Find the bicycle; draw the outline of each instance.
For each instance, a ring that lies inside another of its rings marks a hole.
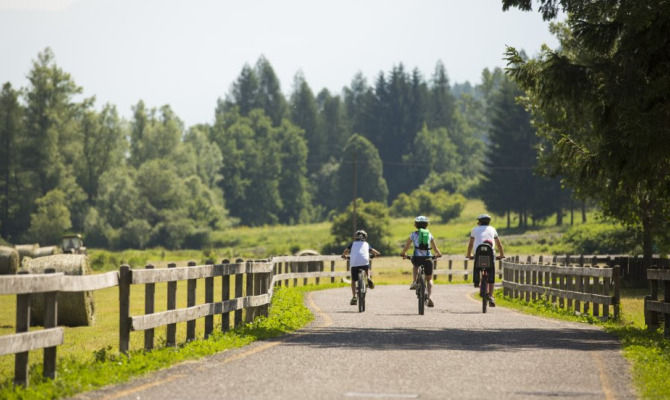
[[[365,299],[368,286],[368,275],[367,270],[361,268],[358,272],[356,286],[356,291],[358,310],[360,312],[365,312]],[[370,260],[374,259],[374,254],[370,254]],[[342,258],[348,259],[349,261],[350,257],[346,256]],[[371,260],[370,265],[371,267]]]
[[[427,287],[427,283],[423,265],[419,264],[417,267],[416,292],[418,304],[418,315],[424,315],[425,310],[425,306],[428,300]],[[431,262],[438,257],[430,256]],[[402,258],[411,259],[413,258],[406,255]]]
[[[468,257],[475,260],[473,280],[477,286],[477,278],[479,278],[479,293],[482,300],[482,313],[486,313],[488,304],[492,300],[487,290],[488,284],[488,273],[494,273],[494,265],[495,261],[504,258],[499,256],[494,257],[493,248],[487,244],[483,244],[478,246],[475,252],[475,257]],[[476,275],[478,271],[480,275]]]

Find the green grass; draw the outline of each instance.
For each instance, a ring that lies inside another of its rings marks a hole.
[[[282,225],[254,227],[237,227],[212,233],[212,247],[201,250],[167,250],[160,248],[142,250],[129,250],[113,252],[100,249],[88,249],[93,270],[102,271],[117,269],[120,264],[125,263],[138,267],[150,263],[161,266],[170,261],[184,262],[190,260],[202,263],[209,259],[220,261],[224,259],[245,258],[264,258],[276,255],[293,254],[299,250],[312,249],[319,251],[326,244],[332,241],[330,222],[317,223],[289,226]],[[568,221],[559,227],[555,225],[555,217],[551,217],[535,226],[524,230],[514,227],[506,229],[506,218],[493,214],[492,225],[498,229],[507,254],[562,254],[571,251],[560,240],[562,234],[571,228]],[[459,217],[445,224],[440,222],[438,217],[432,218],[430,229],[443,253],[448,254],[465,254],[470,231],[476,225],[476,216],[487,211],[483,201],[475,199],[469,199]],[[390,218],[390,240],[398,255],[413,228],[413,216],[403,218]],[[589,212],[587,225],[598,226],[597,213]],[[575,225],[581,225],[581,217],[575,220]],[[375,244],[376,238],[370,238],[371,243]]]
[[[147,353],[142,350],[131,351],[128,357],[115,351],[113,345],[109,344],[84,353],[64,349],[60,346],[56,380],[46,380],[41,377],[42,367],[37,363],[33,364],[30,370],[30,386],[26,388],[14,388],[11,382],[11,374],[2,373],[3,382],[0,386],[0,399],[30,399],[59,398],[94,389],[107,385],[126,381],[130,378],[173,365],[185,360],[194,359],[226,350],[243,346],[257,340],[275,337],[295,330],[304,326],[313,319],[311,312],[304,306],[303,296],[306,291],[342,286],[339,284],[325,284],[318,287],[311,285],[294,288],[277,288],[274,293],[269,316],[257,318],[254,323],[223,333],[219,330],[206,340],[197,340],[172,348],[162,347]],[[83,345],[87,342],[94,342],[89,339],[81,342],[77,345]],[[66,338],[71,334],[71,328],[67,329]],[[91,336],[96,338],[95,342],[99,345],[98,336]],[[113,332],[115,338],[119,332]]]
[[[633,382],[638,393],[643,399],[670,399],[670,340],[664,338],[661,329],[653,332],[647,330],[644,324],[643,297],[647,292],[637,289],[622,291],[621,306],[622,318],[618,321],[611,321],[603,322],[598,319],[588,315],[575,315],[573,310],[560,309],[548,302],[534,302],[528,303],[519,299],[512,299],[502,295],[502,290],[496,290],[496,300],[499,305],[519,310],[530,314],[559,319],[599,325],[605,330],[617,336],[621,343],[624,356],[631,362],[632,368]]]

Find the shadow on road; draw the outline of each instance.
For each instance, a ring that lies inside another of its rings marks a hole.
[[[384,329],[362,328],[321,328],[295,337],[285,343],[289,345],[313,346],[323,348],[339,347],[362,348],[373,350],[421,350],[442,349],[480,351],[516,351],[526,349],[557,349],[587,351],[597,351],[619,349],[617,340],[603,332],[592,330],[568,329],[511,329],[471,330],[447,328],[437,329],[394,328]]]

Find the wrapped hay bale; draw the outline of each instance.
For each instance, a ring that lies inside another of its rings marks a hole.
[[[0,275],[7,274],[14,274],[17,272],[19,264],[19,255],[17,251],[13,247],[0,246]]]
[[[94,301],[92,292],[59,292],[57,297],[58,301],[58,325],[75,326],[88,326],[94,322]],[[87,255],[59,254],[24,260],[22,264],[22,270],[32,274],[42,274],[47,268],[52,268],[67,275],[86,275],[91,273]],[[32,295],[31,304],[31,325],[43,325],[44,309],[44,295]]]
[[[38,247],[38,248],[34,250],[33,254],[31,257],[35,258],[59,254],[61,253],[61,250],[59,246],[46,246],[44,247]]]

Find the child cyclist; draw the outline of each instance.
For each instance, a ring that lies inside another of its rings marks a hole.
[[[441,253],[436,244],[433,235],[426,229],[429,222],[428,218],[424,216],[417,216],[414,223],[417,230],[411,233],[401,253],[402,258],[406,258],[406,253],[412,243],[414,246],[414,252],[411,258],[413,266],[413,281],[410,287],[411,290],[416,289],[417,270],[419,265],[423,265],[424,269],[424,273],[427,279],[427,307],[434,307],[434,303],[431,298],[432,288],[433,263],[431,249],[434,251],[436,257],[441,257]]]
[[[493,248],[494,241],[499,254],[498,258],[504,258],[504,251],[496,230],[494,227],[490,226],[491,217],[487,214],[482,214],[477,217],[478,225],[473,228],[471,232],[466,255],[466,258],[471,259],[473,248],[475,251],[480,244],[488,243]],[[489,305],[495,308],[495,304],[493,296],[493,288],[495,281],[495,272],[488,274],[487,282],[481,282],[481,284],[488,284],[487,291],[489,298]]]
[[[356,288],[356,283],[358,279],[358,274],[361,269],[365,270],[368,276],[368,286],[372,289],[374,285],[371,279],[370,254],[378,257],[381,253],[371,247],[367,241],[367,233],[363,230],[358,230],[354,236],[354,240],[343,252],[342,257],[344,258],[350,254],[351,282],[352,298],[350,302],[351,305],[357,305]]]

